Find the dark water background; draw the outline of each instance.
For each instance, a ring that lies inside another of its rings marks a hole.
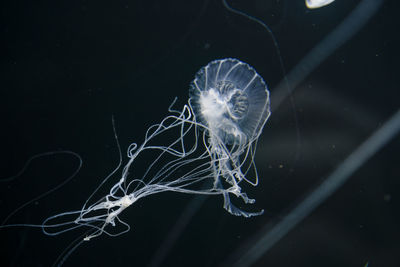
[[[113,135],[110,117],[114,116],[123,153],[131,142],[142,142],[146,128],[166,117],[168,107],[176,95],[178,108],[187,102],[188,86],[198,69],[212,60],[228,57],[238,58],[254,67],[267,83],[272,93],[283,77],[274,45],[266,31],[255,23],[227,11],[219,1],[142,1],[3,1],[1,15],[0,97],[1,131],[1,176],[7,177],[17,172],[29,157],[40,152],[67,149],[80,153],[85,163],[78,175],[63,188],[27,207],[10,219],[9,223],[41,223],[46,217],[60,212],[79,209],[92,191],[118,163],[118,153]],[[256,160],[260,177],[260,186],[245,188],[246,192],[258,201],[252,206],[240,206],[248,210],[265,209],[265,215],[249,219],[231,216],[222,207],[222,197],[210,197],[201,204],[166,255],[161,266],[219,266],[233,256],[238,257],[266,225],[274,225],[306,196],[356,148],[388,119],[399,107],[399,43],[398,1],[386,1],[369,22],[294,89],[294,109],[287,98],[273,113],[260,137]],[[348,182],[257,261],[256,266],[365,266],[400,266],[400,229],[399,137],[396,137],[356,172]],[[104,236],[85,243],[68,258],[64,266],[148,266],[194,196],[175,193],[162,193],[141,200],[123,213],[121,217],[133,227],[129,233],[115,238]],[[307,10],[303,1],[250,0],[233,2],[232,6],[259,18],[271,27],[278,41],[285,68],[289,72],[317,44],[326,36],[355,8],[359,1],[338,1],[323,9]],[[38,228],[8,228],[0,231],[1,247],[0,266],[50,266],[69,243],[83,232],[75,231],[54,237],[45,236]],[[14,181],[0,184],[1,220],[25,202],[57,185],[75,170],[77,161],[69,156],[57,156],[36,161],[23,175]]]

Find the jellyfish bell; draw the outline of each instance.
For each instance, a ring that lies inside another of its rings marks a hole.
[[[228,58],[213,61],[198,71],[190,87],[190,102],[197,119],[202,123],[207,126],[207,131],[210,136],[218,137],[224,144],[244,144],[254,141],[259,135],[264,125],[270,114],[270,109],[269,92],[265,83],[261,77],[254,69],[247,64],[236,59]]]
[[[336,0],[306,0],[305,3],[308,9],[314,9],[322,7],[330,4]]]

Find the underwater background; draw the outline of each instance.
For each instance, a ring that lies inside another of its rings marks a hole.
[[[220,1],[155,0],[127,1],[3,1],[1,15],[1,72],[0,101],[2,150],[1,157],[1,177],[6,178],[18,173],[30,156],[47,151],[72,150],[83,158],[83,166],[77,175],[63,187],[17,212],[6,223],[41,224],[47,217],[61,212],[80,209],[90,194],[116,166],[119,158],[111,121],[113,116],[125,163],[127,146],[133,142],[141,143],[147,128],[165,117],[174,98],[179,97],[175,105],[179,109],[187,102],[189,85],[197,71],[212,60],[230,57],[249,63],[262,76],[271,92],[272,113],[259,139],[256,160],[260,181],[257,187],[243,186],[249,197],[257,199],[253,206],[235,202],[242,209],[252,211],[265,210],[263,215],[250,218],[235,217],[223,210],[223,196],[202,197],[177,193],[162,193],[141,199],[122,213],[121,218],[132,227],[130,232],[117,237],[102,236],[84,243],[66,259],[64,266],[238,266],[239,261],[259,239],[280,223],[304,198],[308,196],[364,141],[383,125],[399,108],[400,95],[398,87],[400,54],[398,11],[400,7],[398,1],[385,1],[363,27],[316,67],[292,88],[293,94],[277,105],[274,99],[277,87],[285,75],[290,73],[308,53],[335,29],[362,1],[355,0],[337,1],[321,9],[308,10],[302,0],[274,0],[228,1],[232,7],[260,19],[269,26],[276,38],[285,72],[281,68],[276,47],[268,32],[257,23],[227,10]],[[398,134],[364,164],[332,195],[270,248],[257,256],[251,266],[400,266],[400,228],[400,168],[399,159],[400,139]],[[51,266],[59,256],[84,231],[76,230],[53,237],[44,235],[39,228],[17,227],[1,229],[0,266]],[[56,155],[35,160],[22,175],[12,181],[0,183],[1,221],[21,205],[61,183],[77,169],[77,159],[67,155]]]

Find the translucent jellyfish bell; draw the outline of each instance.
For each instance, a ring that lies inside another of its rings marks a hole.
[[[307,8],[312,9],[314,9],[319,8],[330,4],[335,1],[333,0],[307,0],[305,1]]]
[[[235,143],[244,144],[257,138],[270,114],[269,92],[265,83],[252,67],[236,59],[228,58],[213,61],[198,71],[190,87],[190,93],[191,103],[198,121],[207,126],[210,134],[215,134],[224,144],[231,144]]]

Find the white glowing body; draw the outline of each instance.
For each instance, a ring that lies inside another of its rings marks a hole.
[[[330,4],[336,0],[306,0],[305,3],[308,9],[314,9],[322,7]]]

